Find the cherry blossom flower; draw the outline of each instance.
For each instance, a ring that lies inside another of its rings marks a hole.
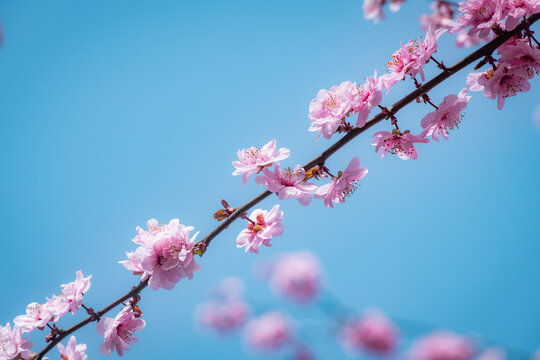
[[[475,351],[473,346],[467,338],[449,332],[439,331],[425,336],[414,343],[411,348],[409,354],[409,360],[439,360],[443,359],[462,360],[471,360]]]
[[[260,185],[267,186],[268,190],[277,194],[277,195],[280,200],[284,200],[290,198],[296,198],[300,204],[306,206],[310,204],[312,199],[312,195],[318,187],[315,184],[303,182],[305,175],[304,169],[298,164],[294,169],[288,168],[280,170],[280,163],[274,163],[274,173],[267,168],[262,169],[265,176],[257,176],[255,182]]]
[[[459,15],[454,27],[450,30],[455,33],[468,27],[471,27],[468,32],[469,37],[477,34],[481,38],[487,38],[495,26],[500,28],[504,27],[503,23],[508,14],[507,0],[467,0],[459,3]]]
[[[289,319],[282,313],[278,311],[271,311],[249,321],[245,328],[244,335],[247,344],[256,349],[263,351],[275,351],[280,349],[292,341],[293,333],[292,325]]]
[[[525,68],[529,78],[533,78],[535,74],[540,74],[540,49],[531,47],[526,39],[520,39],[512,38],[499,47],[497,51],[501,56],[499,59],[500,65],[512,68]]]
[[[403,160],[411,159],[416,160],[418,155],[416,148],[414,147],[414,143],[425,143],[429,142],[429,139],[425,138],[421,135],[412,135],[408,129],[402,133],[399,130],[395,129],[391,133],[387,131],[383,131],[377,132],[373,135],[374,139],[372,145],[376,146],[375,152],[381,150],[380,155],[381,159],[385,157],[387,153],[396,154]]]
[[[370,310],[361,318],[347,321],[340,331],[339,336],[343,347],[348,351],[354,353],[362,350],[381,355],[386,354],[394,350],[397,344],[398,332],[396,328],[390,320],[382,313],[376,310]]]
[[[153,227],[149,227],[149,231],[140,230],[138,235],[133,241],[143,244],[135,252],[135,257],[140,260],[141,266],[147,274],[151,275],[149,282],[149,287],[154,290],[161,288],[170,290],[183,278],[193,279],[193,273],[199,270],[200,266],[195,261],[192,252],[197,234],[190,238],[190,233],[194,227],[185,226],[179,223],[179,219],[173,219],[167,224],[159,227],[155,227],[156,221],[150,220]]]
[[[506,360],[506,353],[500,348],[496,347],[492,347],[485,350],[477,357],[476,356],[476,360]]]
[[[380,19],[385,19],[384,13],[382,8],[386,0],[364,0],[363,6],[363,10],[365,19],[369,20],[373,19],[375,23],[378,23]]]
[[[28,336],[26,338],[22,338],[22,329],[16,326],[12,329],[10,323],[6,323],[4,327],[0,326],[0,360],[5,360],[22,359],[27,360],[32,358],[34,354],[31,351],[33,344],[32,342],[27,340]]]
[[[13,321],[15,326],[19,328],[24,332],[30,332],[37,328],[43,329],[52,318],[53,315],[41,304],[35,302],[29,303],[26,308],[26,314],[17,316]]]
[[[60,353],[62,360],[85,360],[89,357],[85,353],[87,346],[86,344],[77,344],[75,336],[71,336],[68,342],[67,347],[60,343],[57,346],[57,348]]]
[[[142,266],[141,261],[141,259],[134,253],[136,252],[126,252],[126,256],[128,257],[128,260],[119,261],[118,263],[122,264],[125,268],[131,271],[136,275],[140,275],[141,276],[141,280],[145,280],[149,276],[148,272],[146,272]]]
[[[528,69],[523,67],[508,67],[504,65],[499,65],[496,70],[489,68],[486,72],[482,73],[475,72],[468,75],[466,83],[469,87],[471,91],[484,91],[484,97],[491,99],[497,99],[497,108],[502,111],[506,98],[514,96],[519,92],[526,92],[530,89]]]
[[[448,141],[448,130],[451,130],[458,125],[463,115],[462,112],[466,107],[471,96],[467,96],[468,92],[467,89],[464,89],[457,95],[452,94],[445,97],[443,101],[435,111],[431,112],[424,117],[421,122],[421,126],[425,129],[421,136],[431,136],[434,140],[438,141],[439,132]]]
[[[323,89],[319,91],[316,98],[311,101],[309,108],[309,117],[312,122],[309,131],[318,131],[317,140],[322,134],[326,139],[330,139],[344,120],[346,116],[353,114],[355,105],[358,100],[359,93],[356,84],[349,81],[345,81],[338,86],[334,86],[327,90]]]
[[[124,351],[129,350],[129,346],[134,344],[139,340],[132,333],[142,330],[145,325],[145,320],[138,318],[139,314],[133,311],[132,306],[125,306],[114,319],[109,317],[102,317],[98,323],[96,328],[99,335],[105,338],[104,342],[100,345],[100,353],[105,354],[105,353],[109,354],[116,348],[118,355],[123,356]]]
[[[279,205],[275,205],[270,211],[259,209],[254,210],[249,216],[250,222],[247,229],[241,231],[236,240],[238,248],[245,247],[245,252],[249,251],[252,253],[258,253],[258,248],[263,245],[271,247],[270,240],[274,237],[280,236],[285,231],[281,222],[284,213],[279,210]]]
[[[322,285],[322,271],[318,260],[316,256],[309,252],[299,252],[295,253],[287,254],[277,260],[274,266],[269,280],[272,287],[276,292],[300,304],[307,304],[313,302],[320,293]]]
[[[419,21],[423,30],[427,32],[430,28],[434,30],[443,29],[449,30],[453,23],[453,18],[454,12],[451,5],[449,3],[438,1],[434,1],[430,7],[433,12],[431,15],[424,15],[420,16]]]
[[[382,99],[381,82],[379,78],[377,78],[377,72],[375,69],[375,73],[372,77],[368,77],[363,85],[358,87],[359,96],[354,106],[354,111],[358,113],[358,119],[356,125],[359,128],[365,126],[368,117],[372,109],[376,107],[380,104]]]
[[[522,17],[532,15],[536,13],[540,12],[540,2],[537,0],[507,0],[508,13],[508,17],[505,26],[505,30],[509,31],[514,29],[518,24]]]
[[[80,308],[82,304],[84,294],[88,291],[91,285],[90,280],[93,275],[84,278],[83,272],[80,270],[76,272],[76,281],[61,285],[62,289],[62,295],[68,304],[68,311],[74,314],[76,310]]]
[[[407,74],[414,78],[418,73],[424,81],[425,77],[423,70],[424,65],[428,62],[433,53],[437,52],[437,41],[444,32],[444,28],[436,31],[430,28],[427,32],[423,41],[410,40],[407,44],[401,44],[401,48],[396,51],[387,65],[387,69],[390,73],[385,74],[381,76],[381,86],[389,91],[393,85],[399,81],[404,79]]]
[[[338,202],[342,203],[345,202],[345,198],[351,195],[356,189],[355,183],[367,175],[368,169],[360,167],[360,160],[355,156],[350,162],[344,172],[339,172],[337,177],[333,177],[331,182],[318,188],[314,195],[315,198],[320,199],[324,199],[324,206],[334,208],[333,204]]]
[[[212,330],[221,335],[225,335],[233,332],[239,329],[246,321],[249,315],[250,311],[249,305],[245,301],[238,299],[226,299],[219,301],[212,301],[201,304],[196,309],[197,321],[202,327]]]
[[[276,140],[274,139],[263,146],[262,148],[258,147],[252,147],[248,149],[242,149],[237,152],[238,161],[233,161],[232,164],[236,169],[231,175],[238,175],[243,174],[242,179],[242,184],[245,185],[251,176],[255,173],[259,173],[265,167],[270,165],[274,162],[286,159],[290,154],[290,149],[282,148],[276,151]]]
[[[63,316],[68,313],[70,305],[66,300],[63,295],[53,295],[51,299],[47,298],[47,302],[43,306],[45,310],[51,313],[54,318],[55,324]]]

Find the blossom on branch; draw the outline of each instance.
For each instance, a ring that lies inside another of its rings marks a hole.
[[[507,0],[467,0],[459,3],[459,15],[454,25],[451,30],[451,32],[456,33],[466,28],[471,27],[467,33],[470,36],[478,35],[479,38],[487,39],[493,29],[496,27],[500,29],[504,29],[504,22],[508,14]]]
[[[365,82],[362,86],[358,86],[359,96],[357,101],[354,107],[355,112],[358,112],[358,119],[356,125],[356,127],[360,128],[364,126],[369,115],[372,109],[376,107],[381,103],[382,97],[382,92],[381,88],[382,86],[380,78],[377,77],[377,71],[375,70],[374,76],[366,78]]]
[[[269,282],[273,289],[278,293],[298,303],[303,304],[312,303],[320,293],[322,285],[322,270],[318,258],[313,254],[309,252],[298,252],[284,255],[276,261],[271,272]]]
[[[0,360],[24,359],[25,360],[31,359],[34,355],[31,351],[33,344],[32,342],[27,340],[28,336],[26,338],[22,338],[22,329],[15,325],[12,330],[10,323],[6,323],[4,327],[0,326]]]
[[[169,224],[159,225],[157,220],[152,219],[148,221],[148,231],[137,228],[138,235],[132,240],[137,244],[141,245],[135,252],[131,259],[124,266],[129,269],[141,267],[143,271],[140,275],[144,278],[150,274],[149,287],[154,290],[161,288],[170,290],[183,278],[193,279],[193,273],[197,271],[201,268],[195,261],[192,251],[197,233],[190,239],[190,232],[195,228],[180,224],[178,219],[172,219]]]
[[[464,337],[450,332],[440,331],[425,336],[416,341],[412,346],[409,353],[409,360],[438,360],[442,359],[463,360],[471,360],[475,352],[475,350],[470,341]]]
[[[105,353],[109,354],[116,348],[118,355],[123,356],[124,351],[129,350],[129,346],[134,344],[139,340],[132,333],[142,330],[145,325],[145,321],[139,318],[140,313],[135,312],[131,306],[125,306],[114,319],[109,317],[102,317],[98,323],[96,328],[99,335],[105,338],[104,342],[100,345],[100,353],[105,354]]]
[[[508,12],[508,17],[505,26],[505,30],[509,31],[514,29],[518,24],[521,18],[540,12],[540,1],[536,0],[507,0]]]
[[[47,308],[41,304],[34,302],[31,303],[26,306],[26,314],[17,316],[13,321],[15,326],[19,328],[24,332],[30,332],[36,329],[36,328],[43,329],[52,318],[53,316],[51,312]]]
[[[282,313],[278,311],[272,311],[262,315],[257,318],[253,319],[247,324],[244,332],[244,336],[247,344],[256,349],[262,351],[275,351],[280,349],[292,341],[293,331],[290,320]]]
[[[82,270],[76,271],[76,277],[75,281],[70,283],[61,285],[62,289],[62,296],[68,304],[68,311],[74,314],[76,310],[80,308],[82,304],[84,294],[88,291],[91,285],[90,278],[91,280],[92,275],[85,278],[84,277]]]
[[[383,131],[377,132],[373,135],[374,139],[372,145],[376,146],[375,153],[380,150],[380,157],[384,158],[387,153],[396,154],[403,160],[411,159],[416,160],[418,155],[416,148],[414,147],[414,143],[426,143],[430,141],[421,135],[412,135],[408,129],[402,133],[395,128],[391,133],[387,131]]]
[[[499,47],[497,51],[501,56],[498,61],[506,67],[515,68],[524,68],[526,71],[529,78],[533,78],[535,74],[540,74],[540,49],[530,46],[526,39],[522,39],[512,38]]]
[[[77,344],[75,336],[71,336],[66,347],[60,343],[56,346],[59,352],[62,360],[85,360],[89,357],[85,353],[87,346],[86,344]]]
[[[253,147],[246,149],[239,150],[237,153],[238,161],[233,161],[232,164],[236,169],[231,175],[239,175],[243,174],[242,179],[242,184],[245,185],[251,176],[255,173],[259,173],[264,167],[269,166],[274,162],[286,159],[290,154],[290,149],[282,148],[276,151],[276,140],[274,139],[266,144],[262,147]]]
[[[367,175],[368,169],[360,167],[360,160],[355,156],[350,162],[344,172],[338,172],[338,177],[333,177],[331,182],[318,188],[314,196],[315,198],[324,200],[324,206],[334,208],[333,204],[338,202],[342,203],[345,202],[346,197],[350,196],[356,189],[355,183]]]
[[[255,180],[257,184],[262,185],[267,187],[269,191],[276,193],[280,200],[284,200],[290,198],[296,198],[300,204],[306,206],[310,204],[312,199],[312,195],[318,187],[314,184],[304,182],[305,176],[305,171],[299,164],[294,169],[287,168],[280,170],[280,163],[274,163],[274,173],[267,168],[263,169],[264,176],[257,176]]]
[[[284,212],[279,210],[279,205],[275,205],[270,211],[259,209],[253,211],[248,218],[249,221],[248,228],[241,231],[236,240],[237,246],[238,248],[245,247],[245,252],[258,253],[258,248],[263,245],[271,247],[270,240],[274,237],[280,236],[285,231],[281,222]]]
[[[342,344],[345,349],[350,352],[367,351],[375,354],[382,355],[386,354],[394,350],[397,344],[398,336],[398,330],[390,320],[381,312],[374,310],[370,310],[359,319],[347,320],[339,333],[339,337]]]
[[[463,116],[462,112],[466,107],[471,96],[467,96],[468,92],[465,88],[457,95],[452,94],[445,97],[443,101],[438,107],[438,109],[426,115],[421,121],[421,126],[425,129],[420,136],[431,136],[434,140],[438,141],[439,133],[448,141],[448,130],[455,129]]]

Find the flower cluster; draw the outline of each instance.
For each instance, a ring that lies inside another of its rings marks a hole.
[[[173,219],[167,224],[160,225],[156,219],[152,219],[147,222],[147,230],[137,227],[137,235],[132,241],[141,246],[133,253],[127,253],[128,260],[120,261],[127,269],[132,271],[143,279],[150,277],[148,285],[151,289],[156,290],[159,288],[170,290],[183,278],[193,279],[193,273],[199,270],[200,266],[196,263],[192,251],[194,247],[194,243],[196,235],[190,237],[190,233],[194,228],[180,224],[179,219]]]

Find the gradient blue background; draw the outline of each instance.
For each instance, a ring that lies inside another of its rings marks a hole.
[[[242,187],[239,177],[231,177],[236,150],[278,138],[278,146],[290,147],[292,155],[287,164],[305,163],[331,143],[306,132],[308,103],[318,91],[346,80],[360,81],[383,66],[402,41],[421,36],[417,16],[428,11],[429,1],[408,1],[399,12],[377,26],[363,19],[361,1],[157,1],[33,1],[0,1],[4,41],[0,51],[0,182],[1,274],[1,324],[24,312],[26,304],[57,292],[61,283],[71,282],[77,269],[94,276],[84,304],[100,308],[136,283],[136,278],[116,263],[136,247],[131,241],[137,226],[154,216],[164,222],[175,217],[205,234],[217,224],[211,216],[225,197],[234,207],[262,191],[254,182]],[[226,342],[195,331],[192,310],[224,275],[244,278],[251,299],[261,304],[275,301],[263,284],[251,275],[252,262],[288,251],[311,249],[324,263],[329,290],[358,311],[373,305],[395,316],[417,319],[469,334],[478,334],[531,352],[540,346],[539,177],[540,133],[532,121],[540,84],[536,78],[530,92],[508,100],[503,112],[494,103],[475,92],[459,130],[448,141],[419,145],[418,161],[402,161],[395,157],[380,159],[369,142],[373,132],[390,128],[383,123],[354,141],[328,162],[330,169],[343,169],[354,155],[370,170],[355,195],[332,211],[317,201],[305,209],[293,200],[283,202],[285,233],[257,256],[236,249],[235,237],[245,224],[235,223],[217,239],[201,261],[203,268],[192,281],[183,281],[172,291],[144,291],[141,304],[147,324],[126,359],[180,358],[257,358],[245,352],[240,337]],[[303,335],[312,342],[322,360],[344,356],[323,327],[303,327]],[[402,127],[419,133],[419,121],[430,109],[422,104],[413,104],[397,115]],[[435,102],[462,89],[468,69],[430,93]],[[76,334],[79,341],[88,343],[90,359],[106,357],[97,352],[101,341],[92,325]],[[454,49],[450,35],[442,38],[437,57],[450,65],[468,52]],[[412,83],[399,83],[382,102],[388,105],[412,89]],[[289,309],[308,319],[325,320],[316,310]],[[65,328],[81,317],[82,313],[60,322]],[[269,209],[278,199],[269,198],[261,206]],[[427,66],[428,77],[437,71],[431,64]]]

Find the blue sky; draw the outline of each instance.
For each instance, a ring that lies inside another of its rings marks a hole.
[[[429,2],[408,1],[400,12],[377,25],[363,19],[361,1],[235,1],[231,2],[57,1],[0,2],[4,41],[0,51],[0,158],[2,165],[0,213],[3,249],[0,255],[0,269],[3,275],[1,324],[24,312],[26,303],[43,300],[73,278],[77,269],[94,276],[84,304],[100,308],[130,288],[137,280],[116,262],[134,248],[135,227],[154,217],[165,223],[176,217],[206,234],[217,224],[211,217],[224,198],[233,206],[246,202],[262,190],[254,181],[242,187],[239,177],[233,177],[231,163],[238,149],[277,139],[279,144],[292,150],[286,165],[304,164],[332,143],[308,133],[308,104],[318,91],[346,80],[361,81],[376,69],[383,73],[385,63],[401,42],[422,35],[416,17],[428,10]],[[469,334],[477,334],[530,352],[540,346],[540,270],[538,241],[540,132],[532,120],[538,102],[538,78],[530,91],[508,100],[503,111],[497,111],[496,103],[475,92],[460,126],[447,141],[419,145],[419,160],[380,159],[369,142],[373,132],[390,129],[387,123],[380,124],[348,145],[327,163],[331,169],[343,169],[355,155],[370,172],[352,198],[332,211],[317,201],[305,209],[292,200],[280,203],[285,213],[285,233],[257,257],[235,248],[235,237],[245,224],[236,223],[216,239],[200,263],[204,267],[192,281],[182,281],[173,291],[144,291],[141,304],[147,324],[127,357],[135,360],[170,356],[257,358],[245,352],[240,339],[218,340],[195,331],[192,311],[210,289],[225,276],[242,277],[253,300],[264,304],[269,297],[264,286],[250,274],[253,262],[284,252],[309,249],[318,255],[325,267],[329,291],[357,310],[375,306],[394,316],[415,319]],[[422,104],[412,104],[397,115],[401,126],[419,132],[419,121],[430,109]],[[339,349],[329,343],[323,330],[306,334],[323,359],[343,356]],[[429,94],[435,101],[463,89],[468,68]],[[442,37],[437,58],[450,65],[468,52],[454,49],[450,36]],[[97,352],[101,341],[92,325],[77,334],[78,340],[88,344],[90,358],[105,358]],[[412,83],[399,83],[382,101],[387,106],[412,89]],[[317,311],[292,308],[288,311],[323,321]],[[278,200],[272,196],[259,206],[270,209]],[[427,65],[428,78],[437,72],[434,66]],[[66,327],[78,319],[78,314],[60,325]]]

